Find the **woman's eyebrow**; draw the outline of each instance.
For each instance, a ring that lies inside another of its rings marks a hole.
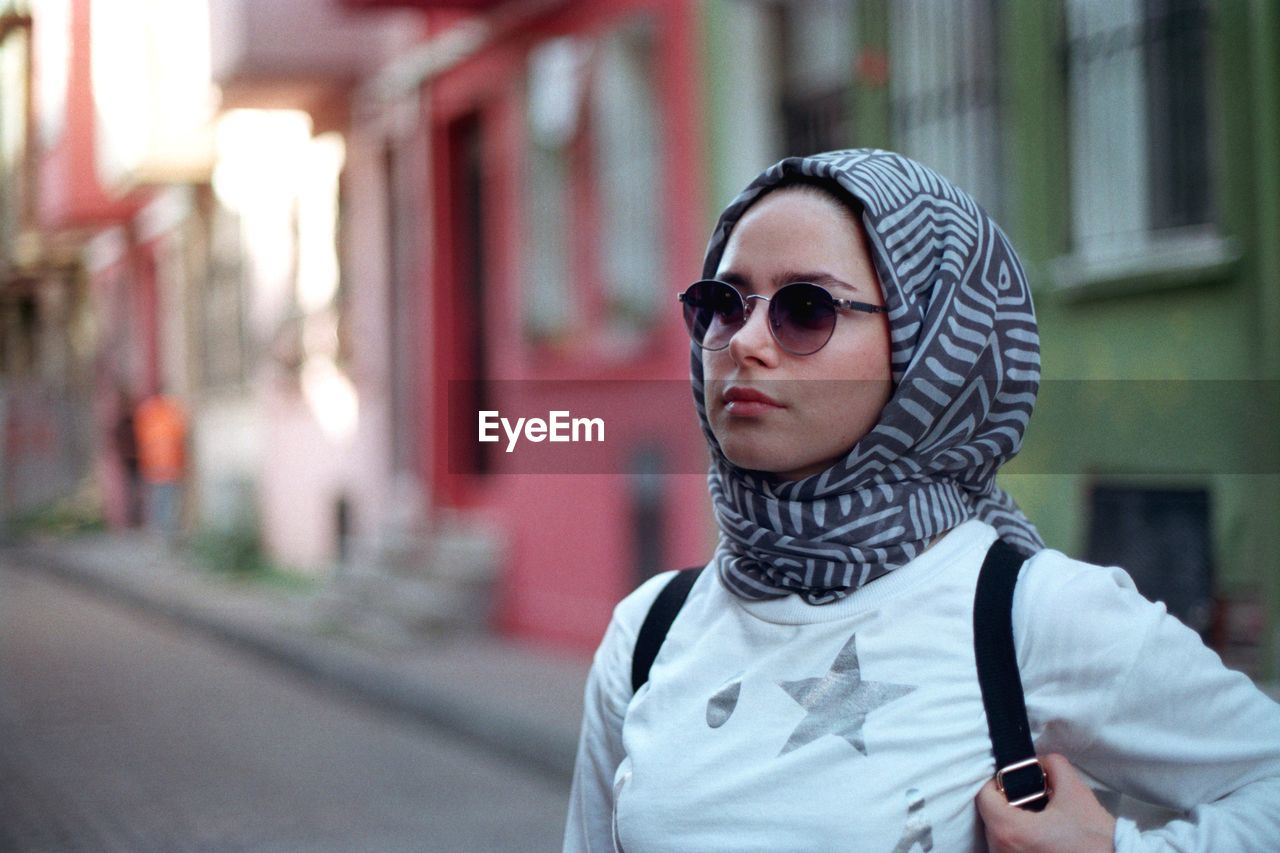
[[[776,281],[779,286],[786,283],[801,281],[808,282],[829,288],[844,288],[857,294],[857,287],[840,279],[829,273],[810,271],[808,272],[785,272],[778,276]]]
[[[855,293],[860,293],[859,288],[828,273],[820,272],[796,272],[786,271],[774,278],[776,286],[794,282],[809,282],[829,288],[843,288]],[[730,270],[717,275],[719,279],[746,291],[753,291],[754,288],[749,277],[736,271]]]
[[[751,291],[754,289],[748,277],[735,271],[729,270],[720,273],[716,275],[716,279],[733,285],[741,290]]]

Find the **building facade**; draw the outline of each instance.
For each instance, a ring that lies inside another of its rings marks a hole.
[[[689,350],[673,295],[695,278],[715,215],[763,167],[785,155],[864,145],[903,150],[964,185],[1006,227],[1029,272],[1041,325],[1044,386],[1024,451],[1002,478],[1054,548],[1124,567],[1242,669],[1273,678],[1280,655],[1280,536],[1269,520],[1280,508],[1280,342],[1280,14],[1268,0],[961,0],[944,4],[915,0],[520,0],[443,3],[430,0],[211,0],[207,15],[210,75],[222,94],[206,172],[184,170],[118,136],[116,179],[71,241],[99,333],[99,448],[106,447],[112,378],[122,374],[139,390],[176,382],[194,412],[192,525],[252,525],[280,563],[331,576],[375,566],[396,591],[389,607],[420,594],[508,633],[585,652],[595,645],[615,602],[650,573],[706,560],[714,544],[702,443],[687,386]],[[609,432],[600,446],[529,445],[523,454],[477,438],[477,413],[546,418],[554,409],[603,419]],[[85,158],[63,155],[52,135],[35,153],[42,206],[65,206]],[[94,97],[73,63],[68,98]],[[300,18],[310,22],[306,38],[285,37]],[[90,0],[64,0],[77,22]],[[70,124],[95,111],[64,109]]]

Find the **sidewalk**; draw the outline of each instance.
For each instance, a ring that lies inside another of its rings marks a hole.
[[[575,755],[583,688],[590,661],[559,656],[476,631],[432,639],[402,631],[358,632],[337,618],[333,595],[325,590],[293,591],[227,578],[204,571],[145,534],[102,534],[11,546],[0,551],[0,559],[17,566],[39,570],[93,589],[111,598],[204,633],[276,663],[286,665],[332,687],[359,696],[383,708],[438,727],[536,767],[567,784]]]
[[[222,577],[201,569],[144,534],[101,534],[0,548],[0,560],[57,576],[306,674],[320,682],[426,724],[436,726],[542,770],[567,785],[573,768],[584,684],[590,661],[560,656],[476,631],[432,639],[393,629],[355,632],[335,615],[334,599],[323,590],[296,592]],[[1280,702],[1280,684],[1260,685]]]

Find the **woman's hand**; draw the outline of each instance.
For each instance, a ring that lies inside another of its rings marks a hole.
[[[991,780],[984,785],[976,799],[979,812],[983,820],[989,849],[996,853],[1114,853],[1115,820],[1100,804],[1066,758],[1058,754],[1050,754],[1040,759],[1052,794],[1049,803],[1042,812],[1034,812],[1010,806]]]

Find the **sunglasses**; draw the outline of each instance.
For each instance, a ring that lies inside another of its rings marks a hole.
[[[750,315],[749,300],[758,299],[768,303],[768,326],[775,341],[785,352],[800,356],[812,354],[824,347],[833,335],[838,310],[852,310],[873,314],[886,312],[885,307],[835,297],[825,288],[809,282],[792,282],[779,289],[770,297],[754,294],[744,297],[733,285],[717,280],[701,280],[691,285],[679,296],[687,329],[694,343],[704,350],[719,351],[727,347],[733,335],[745,325]]]

